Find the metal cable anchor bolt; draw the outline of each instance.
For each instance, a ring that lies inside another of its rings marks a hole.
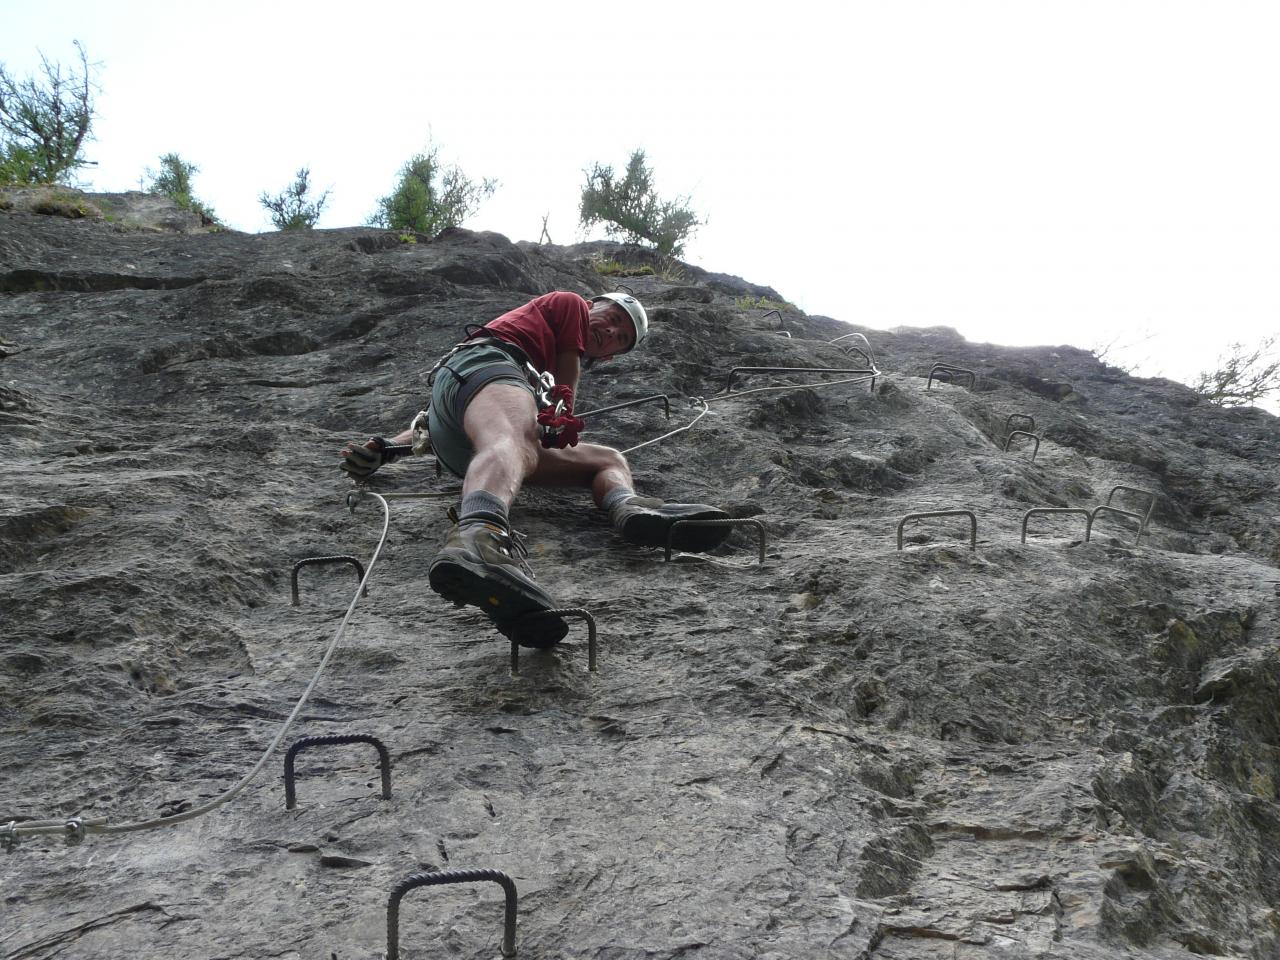
[[[349,511],[354,514],[357,508],[367,495],[367,492],[363,484],[356,484],[353,489],[345,495],[345,503]]]
[[[72,817],[67,820],[64,825],[64,838],[66,845],[71,846],[78,845],[85,839],[86,833],[86,827],[83,818],[77,817]]]

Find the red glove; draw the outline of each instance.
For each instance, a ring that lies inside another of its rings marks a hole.
[[[585,427],[585,422],[580,418],[573,415],[573,390],[566,385],[561,384],[553,387],[549,395],[551,404],[537,415],[537,422],[544,428],[541,442],[543,447],[563,449],[567,446],[576,446],[579,441],[579,434]]]
[[[553,409],[559,402],[563,401],[565,414],[573,414],[574,396],[572,388],[564,384],[557,384],[551,390],[549,394],[550,405]]]

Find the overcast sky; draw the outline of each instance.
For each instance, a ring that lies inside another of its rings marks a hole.
[[[21,74],[36,68],[38,49],[64,63],[74,60],[73,38],[100,64],[98,114],[84,178],[94,190],[127,190],[168,151],[198,165],[196,193],[236,230],[271,229],[257,196],[283,189],[303,164],[333,196],[320,226],[360,225],[393,186],[398,168],[433,137],[444,159],[501,186],[467,226],[535,241],[545,213],[555,243],[584,239],[576,220],[584,169],[599,160],[621,169],[633,147],[646,149],[663,195],[686,195],[707,220],[685,254],[693,263],[771,286],[806,310],[873,327],[950,325],[972,340],[1011,344],[1113,345],[1109,356],[1149,374],[1188,380],[1236,341],[1252,344],[1280,332],[1280,7],[1272,2],[1137,0],[737,3],[308,3],[224,0],[217,4],[0,0],[0,61]]]

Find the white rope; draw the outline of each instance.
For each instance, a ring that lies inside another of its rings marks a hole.
[[[343,619],[327,648],[311,680],[277,734],[253,768],[236,784],[218,797],[202,805],[179,813],[147,820],[111,825],[105,817],[89,819],[66,817],[56,820],[26,821],[10,825],[9,832],[16,839],[26,835],[84,833],[121,834],[175,825],[204,815],[227,803],[240,794],[264,767],[308,700],[343,636],[385,543],[389,531],[390,509],[387,500],[381,495],[369,492],[384,508],[384,521],[381,536]]]
[[[691,402],[702,404],[703,410],[687,425],[665,433],[660,436],[620,451],[624,455],[691,429],[699,420],[709,412],[707,401],[699,397],[691,398]]]

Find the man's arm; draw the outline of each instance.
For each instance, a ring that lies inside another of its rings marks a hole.
[[[362,444],[353,441],[347,444],[340,453],[341,460],[338,467],[355,480],[366,479],[384,463],[391,461],[389,456],[385,458],[379,447],[378,440],[371,439]],[[382,441],[388,446],[408,445],[412,442],[413,432],[411,427],[392,438]]]
[[[413,433],[412,427],[393,437],[386,440],[389,445],[406,445],[412,443]]]
[[[556,362],[555,379],[557,384],[568,386],[573,392],[576,398],[581,369],[579,353],[575,350],[561,352],[557,355]]]
[[[412,442],[413,434],[412,427],[391,438],[384,438],[387,445],[394,446],[403,445],[407,445]],[[356,442],[349,442],[343,449],[342,453],[344,455],[354,447],[361,446],[365,449],[374,450],[378,447],[375,440],[371,439],[361,445]]]

